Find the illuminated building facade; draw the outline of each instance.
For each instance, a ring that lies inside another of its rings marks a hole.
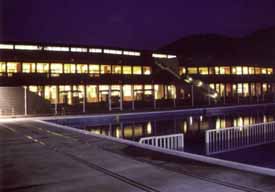
[[[273,100],[273,95],[275,88],[273,81],[273,67],[269,65],[255,64],[222,65],[214,64],[201,65],[197,63],[188,64],[181,62],[182,58],[176,58],[176,56],[148,51],[126,50],[118,48],[106,48],[68,45],[38,44],[22,44],[5,42],[0,44],[0,85],[3,93],[5,87],[12,87],[24,90],[22,102],[25,108],[23,114],[40,113],[39,108],[33,111],[30,103],[35,100],[40,101],[39,105],[48,106],[50,112],[58,114],[76,112],[92,112],[121,110],[155,109],[165,107],[173,107],[203,105],[210,105],[220,103],[251,103]],[[199,94],[201,85],[206,85],[217,93],[218,97],[214,100],[207,94]],[[179,61],[168,66],[171,70],[165,70],[156,64],[156,59],[173,60]],[[7,107],[2,107],[1,114],[18,113],[16,107],[11,104]]]

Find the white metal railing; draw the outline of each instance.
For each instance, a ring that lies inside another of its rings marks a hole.
[[[184,135],[182,134],[174,134],[170,135],[158,136],[149,137],[145,137],[140,139],[139,143],[144,144],[152,145],[152,146],[169,149],[183,149],[184,147]]]
[[[259,145],[274,142],[275,140],[275,122],[270,122],[266,123],[263,123],[244,126],[237,127],[225,128],[217,130],[207,130],[205,135],[206,143],[206,152],[208,155],[240,149]]]

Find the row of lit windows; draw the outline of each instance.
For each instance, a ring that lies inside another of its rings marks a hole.
[[[23,62],[22,64],[18,62],[0,62],[0,73],[17,73],[21,72],[26,73],[47,73],[51,72],[52,74],[73,73],[79,73],[102,74],[119,74],[132,75],[130,74],[139,75],[149,75],[153,72],[150,66],[141,66],[113,65],[109,65],[101,64],[103,65],[95,64],[73,64],[51,63],[27,63]],[[22,65],[22,70],[21,68]]]
[[[141,54],[140,52],[134,51],[126,51],[110,49],[91,48],[75,47],[54,46],[47,46],[29,45],[22,45],[4,44],[0,44],[0,49],[6,49],[25,50],[40,50],[51,51],[70,52],[68,51],[75,52],[81,52],[100,53],[113,54],[133,56],[140,56]]]
[[[231,84],[229,83],[225,84],[221,83],[218,83],[214,84],[209,84],[210,87],[215,90],[222,96],[224,96],[224,93],[226,96],[230,96],[237,95],[246,97],[249,96],[258,96],[263,94],[261,93],[267,93],[271,88],[271,84],[265,83],[241,83]]]
[[[29,90],[45,98],[46,99],[51,101],[51,103],[56,103],[54,102],[73,104],[74,98],[78,98],[82,103],[85,90],[86,88],[86,102],[91,103],[97,102],[106,101],[108,93],[111,93],[111,96],[117,97],[116,96],[120,97],[121,92],[123,96],[123,101],[141,100],[144,99],[144,96],[152,96],[156,99],[176,99],[176,87],[173,85],[153,85],[149,84],[147,85],[86,85],[88,86],[80,85],[76,85],[70,86],[72,85],[48,86],[29,86]]]
[[[41,51],[43,50],[48,51],[67,52],[79,52],[86,53],[84,52],[95,53],[101,53],[108,54],[121,55],[136,56],[140,56],[141,54],[141,52],[135,51],[127,51],[111,49],[90,48],[79,47],[75,47],[55,46],[49,46],[29,45],[22,45],[4,44],[0,44],[0,49],[9,49],[14,50],[12,49],[19,50],[26,50]],[[176,56],[174,55],[161,54],[153,53],[152,56],[154,58],[166,58],[170,59],[172,58],[176,58]]]
[[[179,70],[180,75],[188,73],[189,74],[212,75],[257,75],[261,74],[265,75],[269,75],[273,74],[273,68],[269,67],[265,67],[243,66],[216,66],[214,67],[190,67],[184,68],[186,67],[180,67]]]

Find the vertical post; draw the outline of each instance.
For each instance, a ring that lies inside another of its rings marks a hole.
[[[132,109],[134,112],[135,108],[135,97],[134,93],[135,95],[134,90],[134,85],[131,85],[131,90],[132,94],[131,92],[132,98]]]
[[[191,95],[192,103],[192,107],[194,107],[194,85],[192,83],[191,88]]]
[[[111,95],[111,85],[109,85],[108,94],[108,106],[110,112],[112,109]]]
[[[210,86],[208,84],[208,105],[212,104],[209,102],[211,102],[210,97]]]
[[[123,109],[123,87],[124,86],[120,85],[120,111],[124,110]]]
[[[82,85],[84,86],[83,100],[83,113],[86,113],[86,85]]]
[[[27,116],[27,109],[28,111],[27,106],[27,86],[25,86],[24,89],[24,115]]]
[[[154,109],[156,109],[156,104],[155,91],[155,86],[153,85],[152,84],[153,88],[153,101]]]

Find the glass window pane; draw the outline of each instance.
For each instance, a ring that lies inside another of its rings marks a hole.
[[[119,65],[112,65],[112,74],[121,74],[121,66]]]
[[[22,66],[22,72],[25,73],[35,73],[35,63],[23,63]]]
[[[86,64],[77,64],[77,73],[81,73],[79,74],[84,73],[88,73],[88,65]]]
[[[131,85],[123,85],[123,100],[126,101],[132,101],[132,89]]]
[[[227,75],[230,75],[231,74],[230,67],[228,66],[224,66],[220,67],[220,74],[225,75],[223,74]]]
[[[126,75],[131,74],[132,74],[132,67],[130,66],[123,66],[123,74],[128,74]]]
[[[136,74],[134,75],[138,74],[142,74],[142,71],[141,66],[134,66],[133,69],[133,74]]]
[[[89,73],[94,74],[99,74],[100,70],[99,65],[94,64],[90,64],[89,67]]]
[[[255,70],[255,74],[258,74],[256,75],[261,74],[261,68],[260,67],[256,67]]]
[[[86,90],[87,98],[87,102],[91,103],[96,102],[98,102],[98,89],[96,85],[91,85],[87,86]]]
[[[5,73],[6,71],[6,63],[4,62],[0,62],[0,73]]]
[[[75,73],[76,71],[76,65],[74,64],[64,64],[64,73]]]
[[[17,73],[21,71],[20,64],[21,63],[15,62],[8,62],[7,65],[7,72],[10,73]]]
[[[267,68],[267,74],[273,74],[273,69],[271,68]]]
[[[147,66],[143,66],[143,74],[146,75],[150,75],[151,73],[151,67]]]
[[[51,66],[51,73],[54,74],[58,74],[63,73],[63,67],[61,63],[52,63]]]
[[[208,75],[208,68],[206,67],[199,67],[199,74],[204,75]]]
[[[37,63],[37,73],[48,73],[49,71],[49,63]]]
[[[188,74],[197,74],[197,68],[195,67],[189,67],[187,68]]]
[[[182,75],[186,73],[186,68],[184,67],[179,67],[179,75]]]
[[[248,75],[248,67],[247,66],[243,66],[243,75]]]
[[[254,75],[255,73],[255,68],[253,67],[249,67],[249,73],[250,75]]]
[[[109,65],[101,65],[101,74],[107,74],[111,73],[111,66]]]
[[[218,69],[221,69],[217,66],[215,66],[215,74],[218,75],[220,74],[220,70]]]
[[[242,67],[241,66],[237,66],[236,69],[236,74],[238,75],[242,75]]]

